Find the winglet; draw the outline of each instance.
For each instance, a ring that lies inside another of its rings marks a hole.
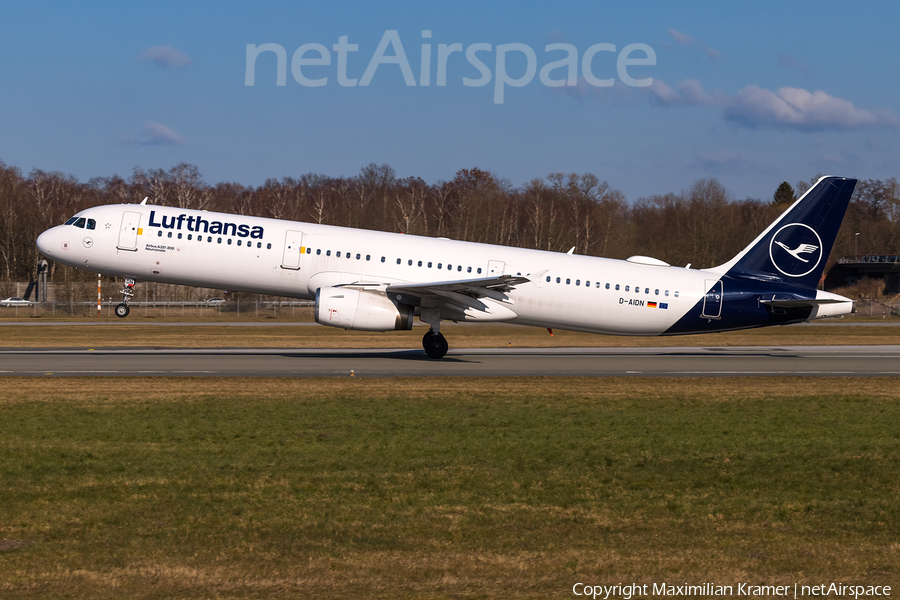
[[[148,197],[145,197],[140,203],[141,206],[145,205],[148,199]]]

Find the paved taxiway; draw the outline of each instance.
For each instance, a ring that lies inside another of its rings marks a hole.
[[[801,347],[724,347],[638,348],[452,349],[442,361],[429,360],[421,350],[368,349],[247,349],[241,348],[159,349],[147,348],[101,349],[0,349],[0,375],[63,376],[274,376],[296,377],[343,376],[378,377],[411,376],[892,376],[900,375],[900,346],[805,346]]]

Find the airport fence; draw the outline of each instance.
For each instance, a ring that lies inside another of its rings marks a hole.
[[[212,303],[200,301],[167,301],[163,302],[145,301],[128,302],[132,316],[152,318],[220,318],[227,320],[258,318],[311,318],[314,302],[307,300],[285,300],[267,301],[238,299],[220,303]],[[0,318],[7,317],[49,318],[70,317],[114,318],[114,308],[121,302],[117,300],[105,300],[100,303],[100,311],[96,301],[90,302],[61,301],[38,303],[5,307],[0,307]]]

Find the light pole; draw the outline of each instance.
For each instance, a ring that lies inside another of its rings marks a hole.
[[[861,234],[858,232],[856,233],[855,234],[855,256],[858,256],[858,236]]]

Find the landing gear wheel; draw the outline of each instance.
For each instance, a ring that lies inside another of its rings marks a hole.
[[[448,350],[448,344],[443,335],[438,332],[429,331],[423,338],[423,347],[427,355],[433,359],[439,359],[445,356]]]
[[[122,318],[127,317],[130,312],[130,309],[127,304],[121,303],[115,307],[115,313],[117,317]]]

